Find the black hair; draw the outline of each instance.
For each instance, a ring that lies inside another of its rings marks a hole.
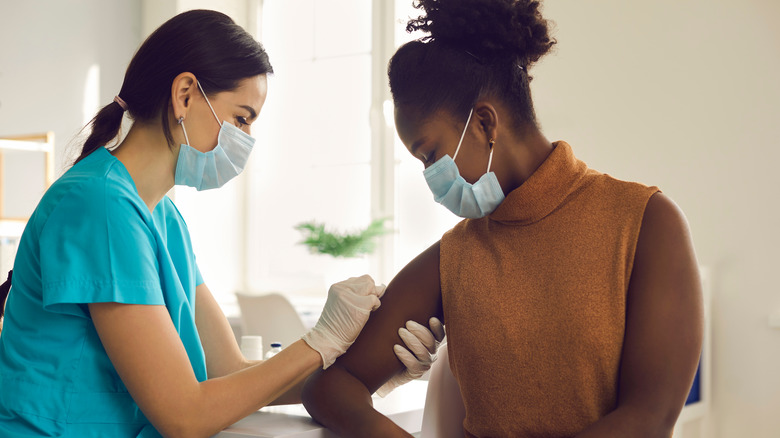
[[[168,113],[171,97],[171,88],[173,80],[184,71],[193,73],[207,95],[235,89],[242,79],[273,72],[268,56],[262,45],[228,16],[219,12],[208,10],[192,10],[177,15],[166,22],[151,34],[140,47],[129,64],[118,96],[126,103],[129,116],[136,121],[150,121],[160,116],[164,133],[169,145],[173,145],[173,138],[169,128]],[[113,102],[101,109],[89,124],[91,131],[76,162],[81,160],[99,147],[106,145],[116,138],[119,132],[124,111],[118,102]]]
[[[391,92],[396,106],[411,109],[424,119],[441,108],[465,116],[478,99],[486,97],[499,97],[513,110],[516,124],[535,124],[536,120],[530,93],[528,69],[552,48],[556,41],[549,36],[549,23],[541,15],[539,1],[519,0],[417,0],[413,7],[424,10],[425,14],[408,22],[406,31],[421,30],[430,34],[401,46],[389,61],[388,73]]]

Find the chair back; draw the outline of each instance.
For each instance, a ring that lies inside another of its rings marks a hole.
[[[283,296],[277,293],[262,295],[253,295],[241,293],[236,293],[241,314],[241,321],[242,335],[258,335],[263,337],[263,351],[269,351],[271,342],[280,342],[284,348],[299,340],[306,330],[300,317],[290,302]]]

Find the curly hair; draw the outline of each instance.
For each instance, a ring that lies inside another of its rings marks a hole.
[[[528,69],[552,48],[556,41],[550,37],[550,23],[542,17],[540,1],[518,0],[417,0],[413,7],[423,10],[425,14],[408,21],[406,28],[408,32],[420,30],[429,34],[399,48],[389,62],[388,71],[391,91],[395,104],[416,109],[424,117],[443,107],[457,114],[465,114],[477,99],[485,97],[501,97],[515,112],[516,121],[520,123],[536,123],[530,93]]]

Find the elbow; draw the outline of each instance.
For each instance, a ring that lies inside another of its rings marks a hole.
[[[229,424],[220,427],[210,420],[209,416],[190,411],[183,412],[170,415],[152,422],[157,431],[165,438],[181,438],[202,437],[211,436],[217,433]]]
[[[657,423],[658,427],[658,434],[655,436],[666,438],[668,438],[672,436],[676,424],[681,412],[681,408],[674,408],[668,410],[659,416]]]
[[[166,438],[185,438],[199,436],[208,436],[205,432],[197,428],[193,421],[185,421],[181,419],[171,419],[160,424],[156,424],[155,426],[160,434],[161,435]]]
[[[199,426],[195,420],[191,419],[188,421],[173,421],[161,426],[156,426],[159,433],[166,438],[186,438],[206,436],[211,436],[219,432],[219,430],[208,430]]]
[[[639,414],[640,419],[634,423],[640,426],[636,431],[639,436],[650,438],[668,438],[672,436],[676,423],[682,408],[674,407],[668,407],[664,409],[654,409],[646,408],[643,414]]]
[[[311,375],[305,382],[302,388],[301,395],[301,401],[306,410],[316,421],[321,422],[320,415],[321,398],[322,398],[323,391],[319,389],[322,370],[320,370]]]

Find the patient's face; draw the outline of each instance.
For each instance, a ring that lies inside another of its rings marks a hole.
[[[411,109],[397,106],[395,110],[395,122],[397,131],[400,138],[409,152],[423,163],[425,168],[429,167],[439,159],[446,155],[453,157],[464,129],[468,113],[460,117],[456,117],[446,110],[440,110],[425,118],[420,117],[418,112]],[[470,183],[475,183],[480,177],[486,173],[488,158],[485,145],[479,142],[477,120],[472,117],[455,161],[463,178]]]

